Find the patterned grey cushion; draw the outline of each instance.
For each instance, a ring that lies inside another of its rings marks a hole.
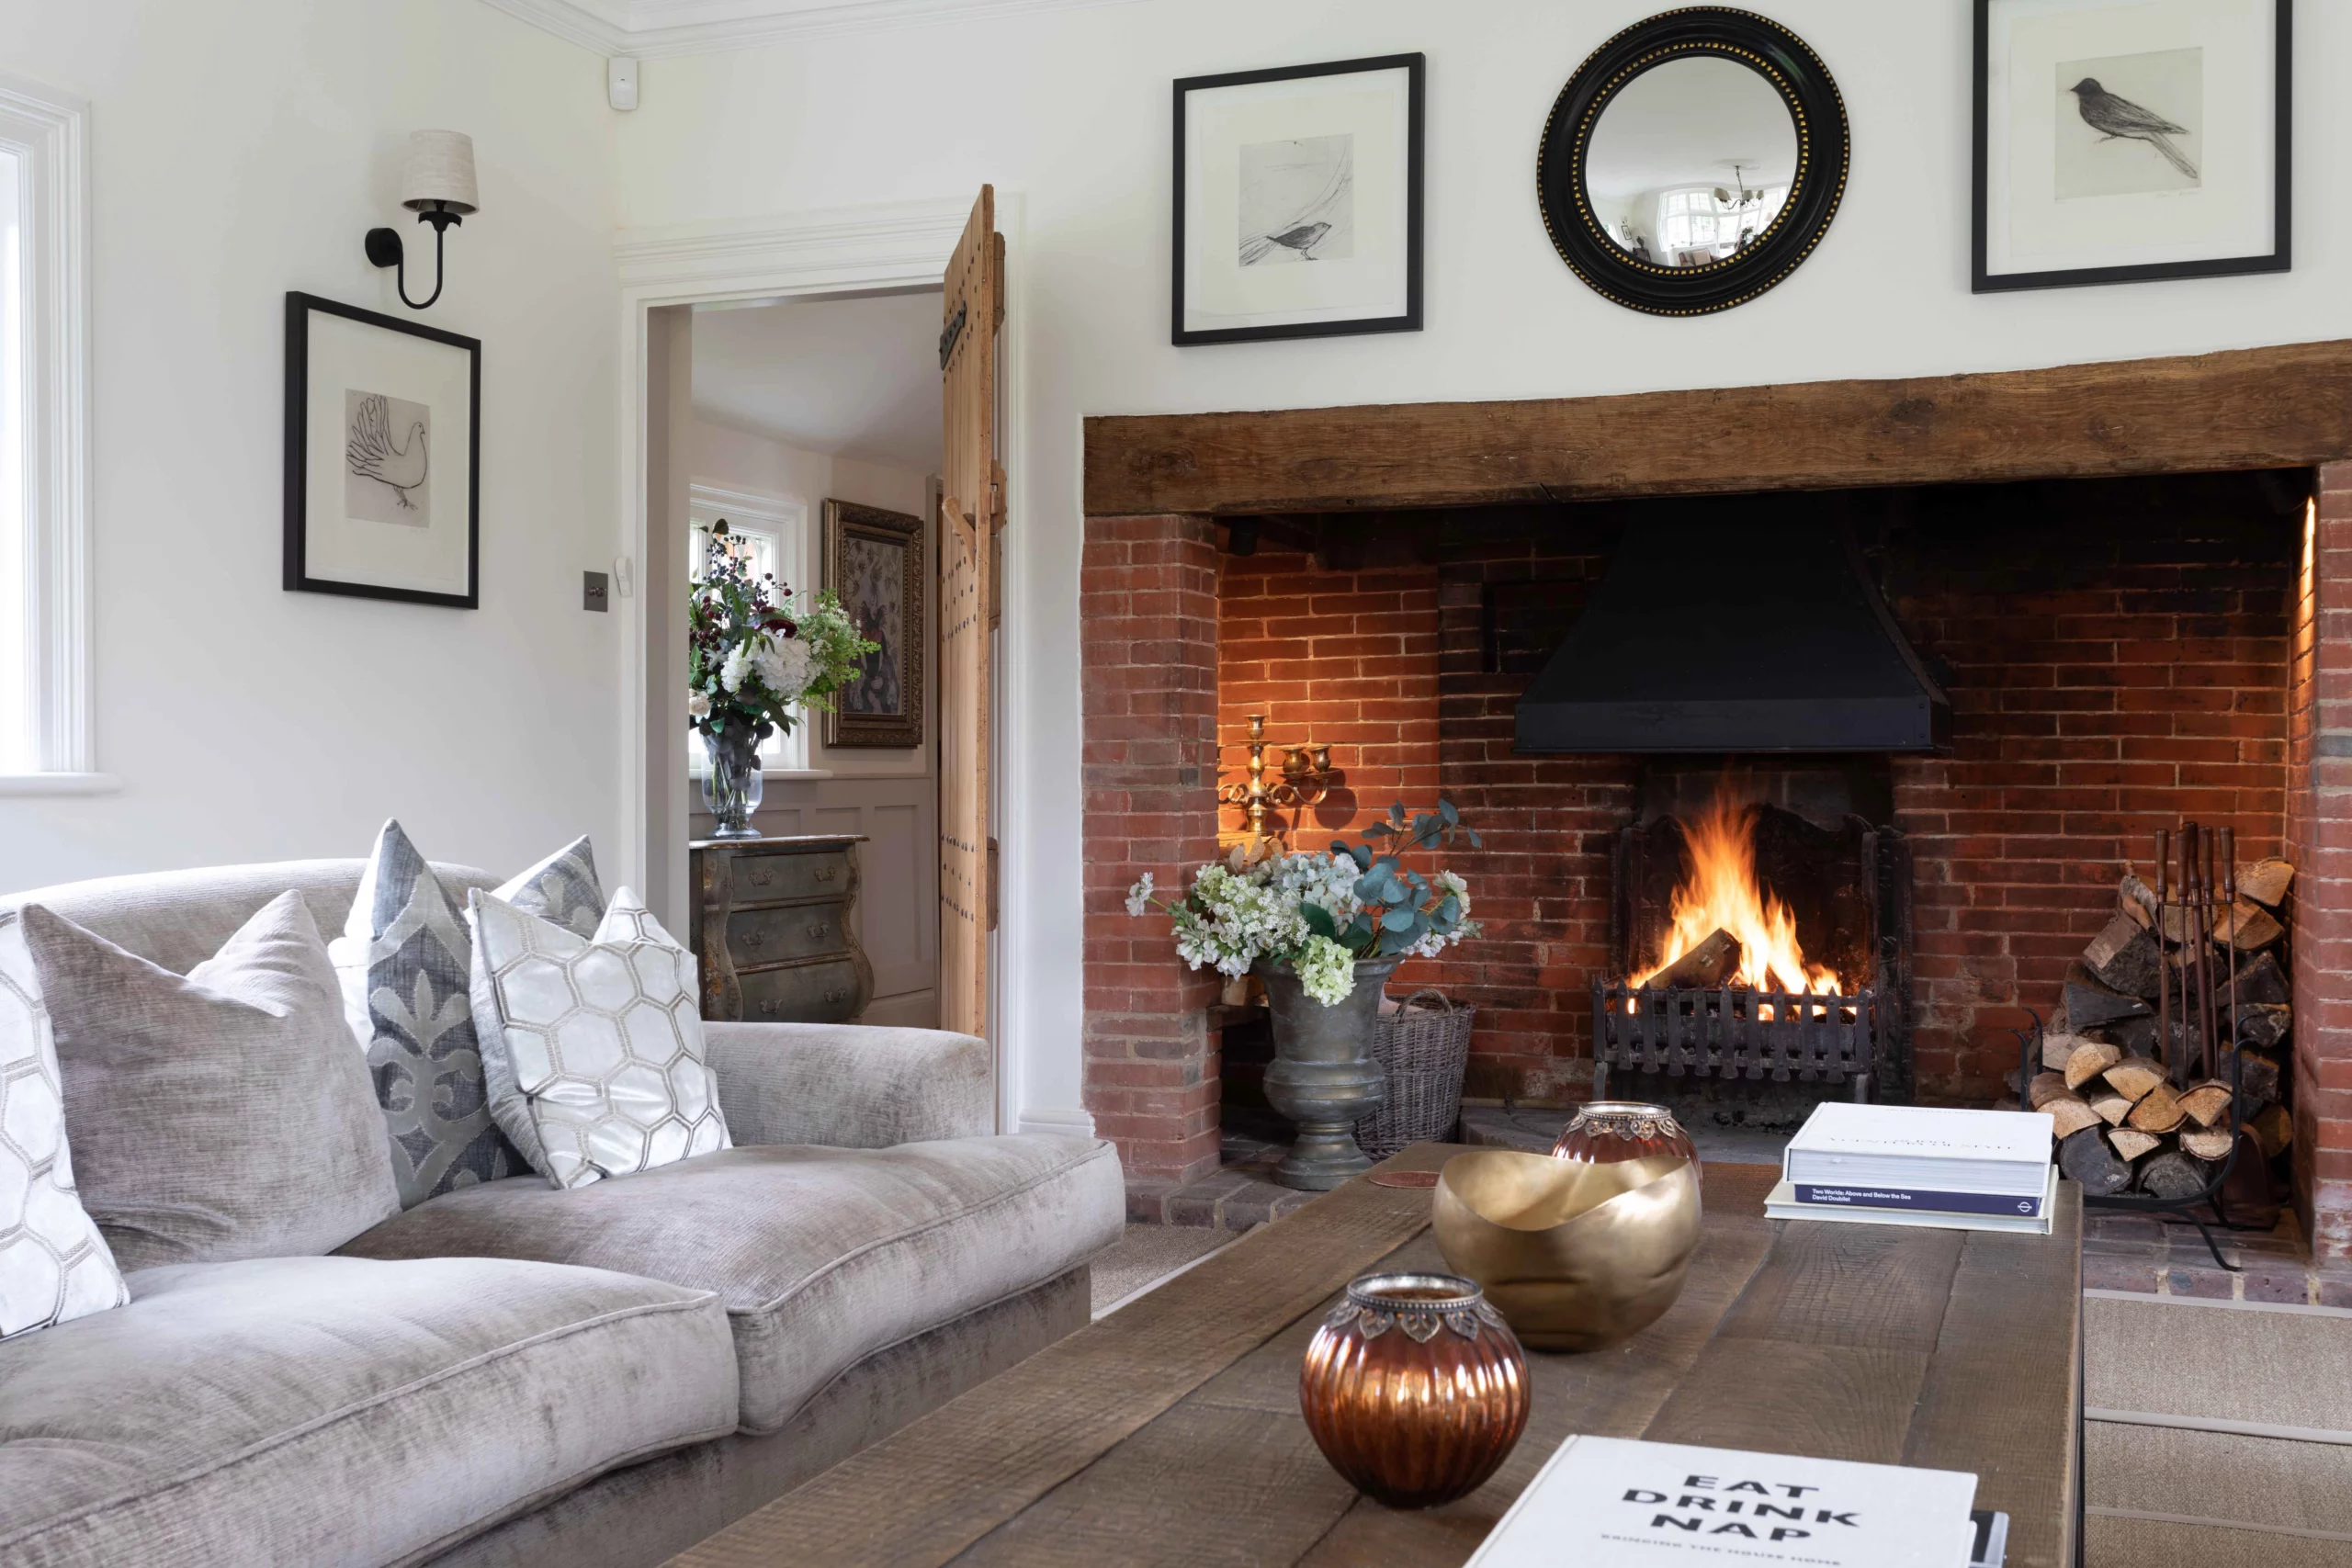
[[[521,873],[495,890],[494,896],[525,911],[560,925],[584,939],[594,939],[607,907],[596,877],[590,838],[583,836]]]
[[[62,1087],[48,1016],[19,919],[14,913],[0,916],[0,1339],[129,1303],[129,1292],[112,1254],[75,1191],[63,1108]]]
[[[618,893],[590,940],[492,895],[473,893],[469,913],[476,936],[474,993],[477,1016],[499,1021],[484,1048],[492,1113],[532,1166],[559,1188],[574,1188],[729,1147],[713,1075],[706,1063],[694,961],[626,888]]]
[[[127,1273],[164,1264],[325,1253],[400,1210],[383,1130],[364,1060],[352,1043],[333,964],[301,895],[288,890],[264,906],[209,959],[181,977],[32,904],[22,909],[22,927],[51,1020],[81,1197]]]
[[[393,1170],[403,1209],[459,1186],[519,1174],[526,1168],[491,1117],[469,993],[472,942],[459,909],[396,819],[383,825],[341,937],[331,945],[351,1027],[362,1044],[390,1135]]]

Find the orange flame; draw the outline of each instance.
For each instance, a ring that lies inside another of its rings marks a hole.
[[[1720,929],[1737,939],[1742,947],[1741,966],[1734,985],[1746,988],[1780,990],[1793,994],[1839,994],[1840,977],[1829,968],[1807,963],[1798,940],[1794,917],[1785,905],[1763,888],[1756,874],[1754,838],[1758,809],[1719,795],[1706,813],[1684,828],[1690,863],[1685,878],[1673,893],[1670,926],[1661,940],[1661,963],[1632,982],[1638,987]]]

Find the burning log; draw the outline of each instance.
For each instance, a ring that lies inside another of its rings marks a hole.
[[[2281,859],[2268,858],[2240,868],[2237,874],[2237,886],[2241,894],[2260,905],[2275,910],[2280,906],[2296,873],[2290,863]]]
[[[1719,928],[1676,960],[1649,978],[1645,984],[1656,988],[1718,988],[1740,971],[1744,945],[1726,931]]]

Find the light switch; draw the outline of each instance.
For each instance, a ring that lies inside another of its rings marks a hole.
[[[583,571],[583,609],[591,612],[603,613],[608,610],[609,590],[609,578],[607,573],[597,571]]]

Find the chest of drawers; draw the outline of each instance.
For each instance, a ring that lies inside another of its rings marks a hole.
[[[872,998],[872,969],[856,939],[855,917],[860,836],[817,837],[695,841],[690,845],[691,944],[700,966],[702,1015],[709,1021],[842,1022],[855,1019]]]

